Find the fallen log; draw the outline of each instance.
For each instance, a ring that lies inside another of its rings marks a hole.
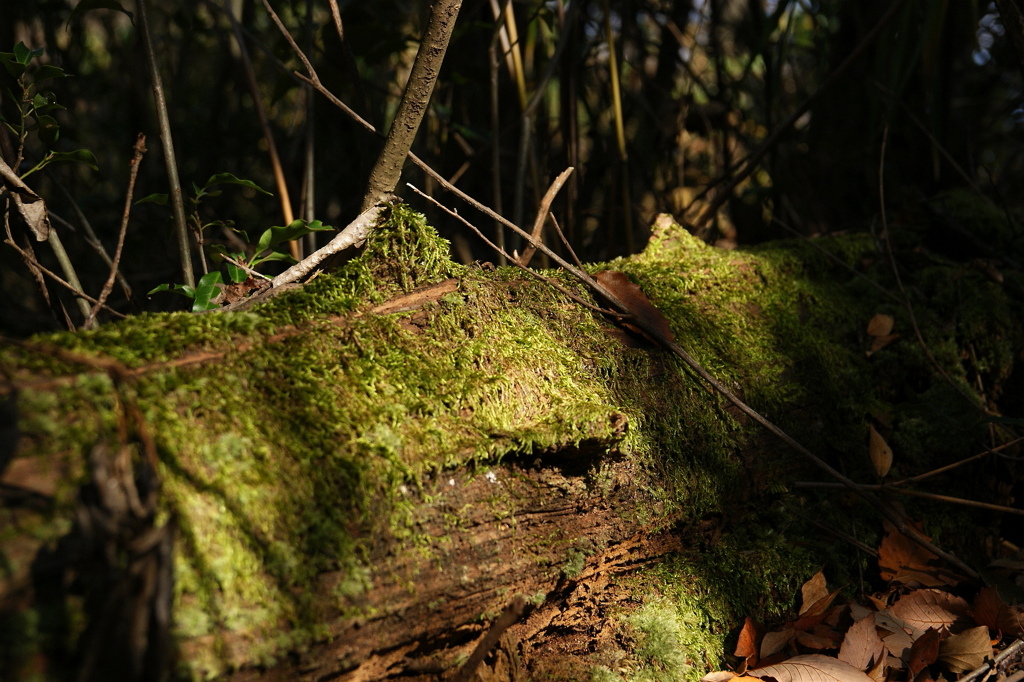
[[[457,265],[423,217],[396,205],[357,259],[299,289],[239,313],[145,315],[86,333],[42,336],[0,347],[6,417],[0,457],[4,528],[0,537],[0,631],[6,635],[0,665],[19,674],[113,680],[229,677],[233,679],[376,679],[397,675],[454,677],[494,618],[519,598],[524,616],[503,634],[480,679],[572,679],[651,666],[696,678],[720,660],[725,636],[748,611],[778,612],[823,560],[844,565],[834,546],[792,541],[771,523],[794,523],[794,512],[773,507],[802,463],[696,379],[679,360],[513,269]],[[606,265],[636,281],[669,321],[677,339],[713,374],[811,448],[867,478],[867,423],[893,395],[877,376],[909,361],[918,376],[929,376],[920,348],[904,340],[867,357],[866,323],[878,312],[893,313],[906,333],[899,306],[862,282],[885,265],[868,238],[851,236],[825,242],[830,257],[798,241],[740,253],[709,248],[663,215],[644,253]],[[974,416],[949,423],[940,458],[979,439]],[[814,516],[848,517],[847,500],[835,498]],[[956,391],[931,378],[921,391],[946,400]],[[672,652],[652,653],[643,643],[669,636]],[[588,293],[562,273],[546,273],[583,297]]]

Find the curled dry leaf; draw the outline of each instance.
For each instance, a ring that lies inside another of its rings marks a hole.
[[[893,659],[892,666],[898,668],[902,667],[902,662],[908,660],[913,641],[909,631],[909,627],[886,611],[881,611],[874,614],[876,626],[881,630],[879,634],[887,651]]]
[[[624,304],[636,318],[655,330],[667,341],[674,341],[674,336],[667,320],[658,308],[654,306],[638,285],[632,283],[624,273],[616,271],[603,271],[594,275],[597,281]],[[651,338],[638,327],[627,320],[621,324],[631,331],[644,335],[651,342],[657,344],[657,339]]]
[[[799,613],[800,617],[806,615],[816,603],[829,595],[827,584],[823,571],[820,570],[801,587],[801,607]]]
[[[738,638],[734,655],[743,659],[747,667],[752,667],[756,666],[758,662],[760,642],[763,636],[763,627],[751,618],[747,617]]]
[[[959,673],[975,669],[992,656],[992,647],[987,626],[983,625],[966,630],[943,641],[939,649],[939,660],[945,664],[953,673]]]
[[[845,634],[838,656],[839,660],[843,661],[860,670],[866,671],[883,658],[885,647],[877,632],[874,613],[873,613],[856,621]]]
[[[765,659],[783,650],[788,643],[793,640],[797,633],[795,629],[791,628],[787,628],[781,631],[771,632],[764,635],[761,644],[759,658]]]
[[[818,654],[797,656],[781,663],[750,671],[748,675],[763,679],[770,678],[778,682],[872,682],[870,677],[860,670],[841,660]]]
[[[869,456],[876,473],[880,478],[884,478],[889,472],[893,461],[893,453],[890,447],[885,440],[877,431],[873,425],[869,424]]]

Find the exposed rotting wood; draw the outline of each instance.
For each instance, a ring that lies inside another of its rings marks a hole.
[[[492,480],[488,477],[437,477],[424,495],[433,501],[417,505],[419,529],[437,538],[449,535],[453,539],[440,556],[424,562],[413,549],[394,554],[394,547],[382,542],[372,558],[387,566],[390,577],[365,595],[366,602],[388,607],[373,618],[337,619],[330,644],[317,645],[297,660],[267,671],[240,671],[230,678],[236,682],[333,679],[372,680],[397,675],[434,679],[456,673],[458,657],[468,655],[490,623],[479,616],[500,613],[511,594],[535,596],[534,602],[526,604],[523,621],[511,627],[497,655],[508,663],[511,651],[539,649],[552,632],[578,629],[577,637],[592,630],[605,603],[600,594],[615,576],[628,573],[682,548],[683,533],[671,530],[655,531],[617,511],[655,502],[638,498],[628,460],[568,453],[571,461],[563,462],[561,453],[554,452],[512,463]],[[495,520],[489,500],[497,489],[517,500],[515,514]],[[570,576],[566,574],[574,548],[592,548]],[[592,476],[602,464],[610,485],[594,486]],[[332,573],[322,578],[325,589],[343,576]],[[453,511],[458,512],[459,533],[449,531]],[[416,581],[415,594],[407,590],[408,581]]]

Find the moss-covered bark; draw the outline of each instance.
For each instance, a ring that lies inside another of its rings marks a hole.
[[[725,634],[745,612],[777,613],[818,563],[832,562],[833,572],[851,569],[828,545],[794,541],[801,507],[814,503],[816,518],[848,516],[842,497],[822,500],[783,495],[803,463],[744,420],[673,357],[638,342],[628,347],[610,324],[518,271],[457,266],[422,217],[399,205],[360,255],[339,271],[245,313],[146,315],[91,332],[46,336],[0,349],[8,399],[17,406],[18,446],[3,472],[4,521],[0,535],[0,621],[5,669],[53,676],[82,665],[87,642],[127,642],[160,663],[150,638],[160,630],[161,599],[173,597],[172,645],[179,675],[198,679],[277,664],[281,680],[347,671],[357,680],[404,670],[432,674],[454,667],[485,623],[519,592],[531,603],[502,665],[565,678],[698,677],[722,655]],[[998,285],[979,272],[940,262],[921,284],[936,305],[917,309],[932,352],[958,386],[933,374],[900,306],[867,280],[884,281],[885,266],[868,238],[852,236],[811,245],[793,242],[748,252],[715,251],[663,218],[643,254],[601,266],[626,272],[668,317],[679,342],[750,404],[827,458],[867,481],[866,419],[884,425],[902,471],[972,453],[985,428],[959,392],[976,379],[997,390],[1011,375],[1021,336],[1017,280]],[[904,339],[866,358],[864,326],[876,312],[894,314]],[[111,612],[135,615],[137,637],[95,623]],[[549,646],[550,633],[591,632],[585,647]],[[173,592],[165,554],[173,537]],[[586,293],[561,273],[547,273],[571,289]],[[960,351],[969,343],[976,365],[964,362]]]

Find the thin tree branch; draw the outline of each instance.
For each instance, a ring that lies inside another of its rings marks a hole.
[[[434,0],[426,28],[394,120],[391,126],[384,146],[371,173],[362,204],[362,210],[367,210],[380,201],[397,187],[404,163],[426,111],[462,4],[462,0]]]
[[[95,317],[100,308],[103,307],[113,288],[114,282],[117,276],[130,214],[134,192],[134,188],[142,158],[146,151],[144,134],[139,133],[133,149],[133,158],[130,164],[130,172],[123,215],[118,239],[110,269],[110,272],[97,300],[90,310],[83,325],[84,328],[91,328],[94,323]]]
[[[33,267],[43,274],[49,277],[58,284],[66,288],[79,298],[94,304],[98,302],[98,300],[79,290],[56,274],[43,266],[30,254],[17,245],[12,239],[8,238],[4,242],[15,249],[23,259],[31,260]],[[125,319],[127,316],[103,304],[103,309],[120,319]]]
[[[168,177],[171,203],[182,269],[183,284],[194,288],[195,281],[181,186],[178,172],[168,111],[160,74],[149,30],[146,5],[146,0],[136,0],[136,7],[139,19],[139,28],[148,64],[154,97],[154,102],[159,124],[160,136]]]
[[[1024,516],[1024,509],[1010,507],[938,494],[900,488],[896,488],[890,485],[880,484],[857,484],[857,488],[862,490],[879,491],[889,491],[903,495],[944,502],[958,505],[984,509],[1015,515]],[[796,482],[794,486],[800,488],[834,488],[843,487],[841,483],[825,482]]]
[[[543,227],[547,220],[552,202],[574,169],[570,167],[562,171],[551,184],[542,199],[535,218],[531,236],[536,240],[540,240]],[[524,267],[528,266],[530,261],[537,249],[531,245],[525,248],[518,262]]]
[[[238,45],[241,64],[253,102],[254,108],[265,140],[285,225],[291,224],[294,219],[289,190],[274,137],[256,78],[254,70],[240,25],[233,13],[228,0],[223,0],[223,10],[231,23],[235,40]],[[290,240],[289,244],[290,256],[300,260],[301,254],[297,240]]]

